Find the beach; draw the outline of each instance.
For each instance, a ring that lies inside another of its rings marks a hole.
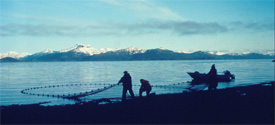
[[[41,106],[40,104],[24,105],[1,106],[1,124],[274,124],[274,80],[273,82],[263,83],[255,85],[234,87],[223,89],[219,89],[215,91],[208,91],[188,92],[184,91],[178,94],[173,94],[151,95],[148,97],[137,97],[133,99],[129,99],[125,102],[108,102],[109,100],[105,99],[89,102],[85,102],[72,105],[48,106]],[[106,102],[106,104],[97,104],[100,102]]]

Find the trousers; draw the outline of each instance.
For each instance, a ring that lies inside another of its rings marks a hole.
[[[132,98],[134,98],[134,94],[132,88],[132,86],[123,86],[122,99],[122,101],[125,101],[126,99],[126,95],[128,89],[129,91],[129,92]]]

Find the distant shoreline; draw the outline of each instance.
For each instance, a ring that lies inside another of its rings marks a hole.
[[[31,62],[117,62],[132,61],[185,61],[200,60],[270,60],[268,59],[272,60],[269,62],[275,62],[275,60],[271,59],[271,58],[255,59],[251,58],[253,59],[172,59],[168,60],[170,59],[160,60],[162,59],[156,60],[90,60],[76,61],[78,60],[70,61],[71,60],[63,61],[26,61],[13,58],[8,60],[7,61],[4,57],[2,61],[2,59],[0,59],[0,63],[10,63]]]
[[[153,124],[157,124],[161,123],[166,124],[174,124],[178,123],[185,124],[251,124],[274,124],[274,81],[270,82],[240,87],[236,87],[224,89],[220,89],[215,92],[204,91],[196,92],[184,92],[181,94],[171,94],[155,95],[155,96],[132,99],[127,100],[124,104],[120,102],[101,105],[96,104],[99,102],[89,102],[80,104],[60,106],[39,106],[39,104],[21,105],[1,106],[1,123],[4,124],[10,123],[15,124],[24,124],[22,123],[31,124],[53,124],[51,123],[60,124],[98,124],[102,123],[107,124],[114,123],[121,124],[125,123],[130,124],[134,123],[137,124],[142,123]]]
[[[11,62],[26,61],[44,62],[67,61],[121,61],[144,60],[210,60],[217,59],[215,60],[234,59],[274,59],[274,55],[270,54],[264,54],[252,52],[248,53],[231,53],[217,54],[206,51],[197,51],[190,53],[177,52],[170,50],[161,48],[144,50],[132,48],[117,50],[116,51],[96,52],[88,46],[84,45],[77,45],[72,48],[65,51],[52,51],[48,50],[18,58],[14,58],[8,57],[0,59],[0,62]]]

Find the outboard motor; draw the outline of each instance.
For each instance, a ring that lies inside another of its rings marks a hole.
[[[231,76],[231,73],[227,70],[223,72],[225,73],[224,74],[227,76]]]
[[[231,79],[235,79],[235,75],[230,73],[230,71],[226,70],[224,73],[225,75],[230,77]]]
[[[235,79],[235,75],[233,74],[230,75],[231,79]]]

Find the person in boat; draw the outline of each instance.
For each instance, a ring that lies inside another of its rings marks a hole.
[[[216,90],[217,86],[218,86],[217,75],[217,71],[215,67],[215,65],[214,63],[211,67],[210,71],[208,72],[207,76],[208,90]]]
[[[124,71],[124,75],[117,84],[120,85],[118,84],[122,82],[123,84],[122,100],[122,101],[126,101],[126,95],[128,89],[129,91],[129,92],[132,98],[134,98],[134,94],[132,88],[132,79],[130,75],[127,71]]]
[[[142,97],[142,94],[145,90],[146,92],[146,96],[149,96],[150,92],[152,89],[151,85],[150,85],[149,81],[142,79],[140,79],[141,86],[139,92],[139,96]]]

